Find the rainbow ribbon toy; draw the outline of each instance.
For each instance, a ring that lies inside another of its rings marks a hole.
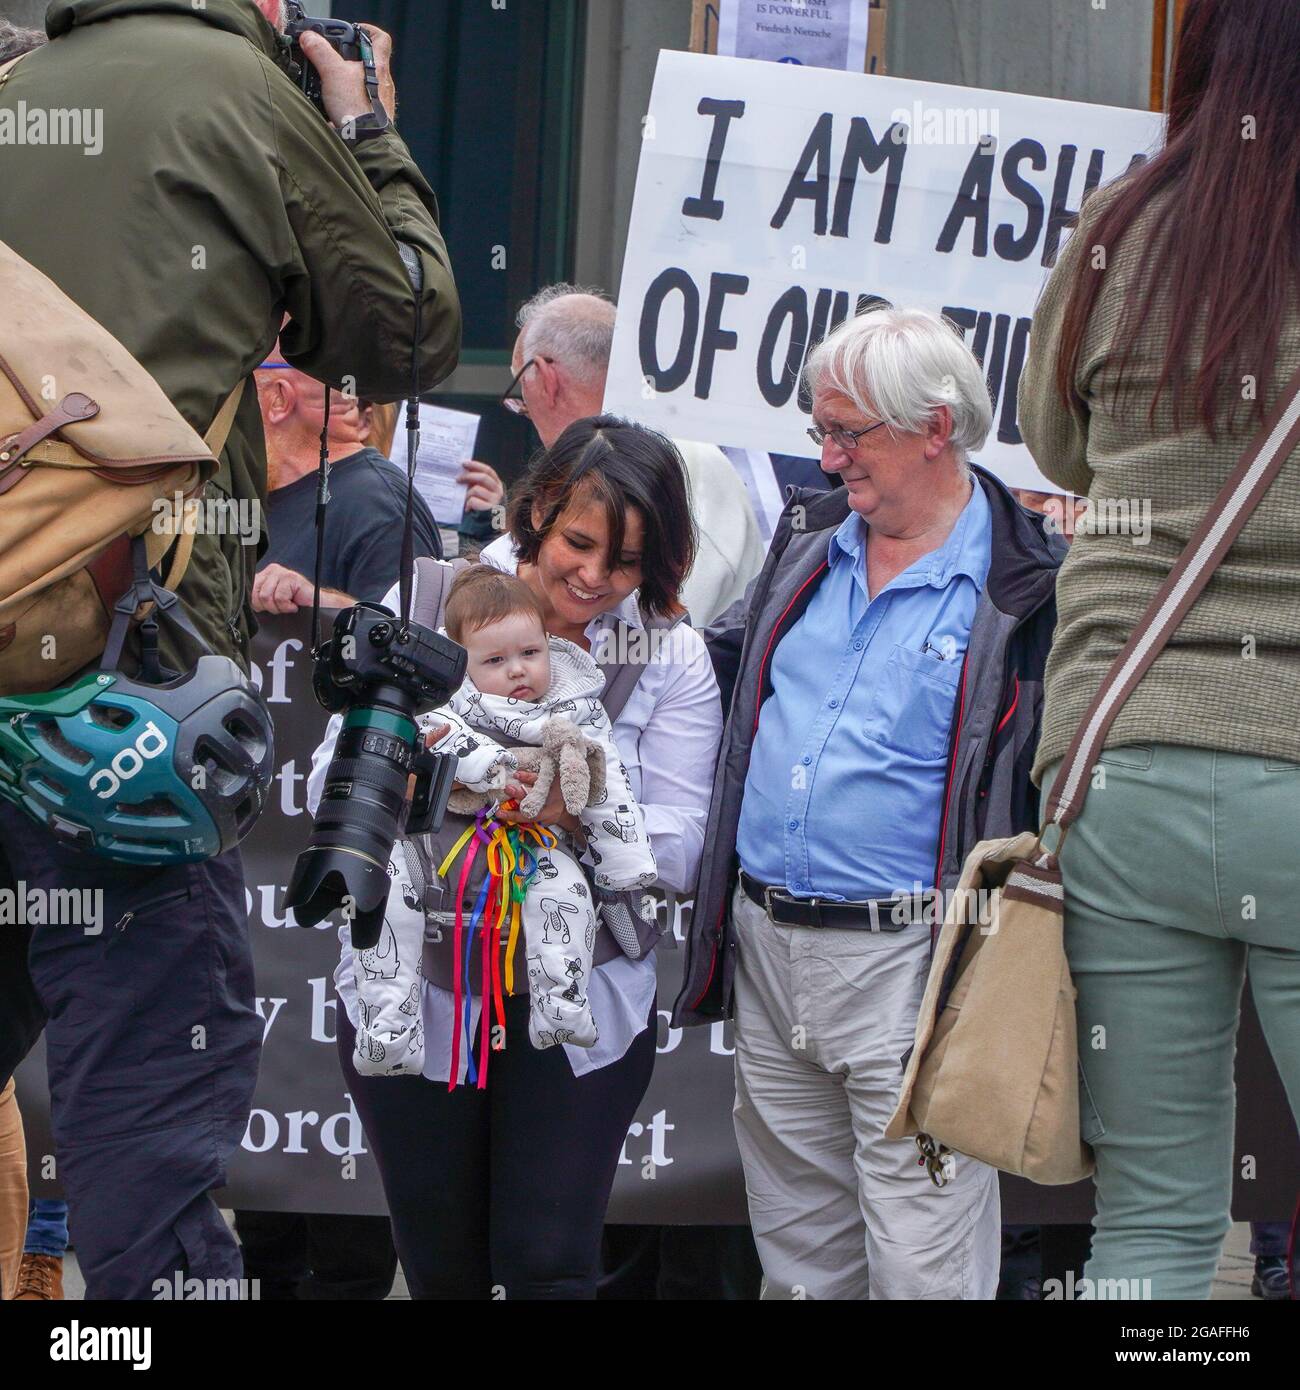
[[[504,975],[504,993],[514,994],[514,960],[521,929],[523,901],[538,867],[536,855],[528,842],[540,848],[552,848],[558,842],[554,832],[536,823],[500,824],[491,811],[480,810],[439,866],[438,875],[444,879],[459,854],[464,853],[455,900],[453,988],[453,1025],[449,1091],[457,1087],[463,1034],[468,1081],[483,1089],[486,1085],[490,1052],[504,1047],[505,1024],[501,962],[501,940],[509,916]],[[476,933],[480,934],[482,959],[480,1048],[477,1065],[473,1050],[470,968]],[[471,869],[481,848],[488,868],[467,924],[464,915],[464,897]],[[491,1043],[491,1022],[494,1015],[500,1031],[498,1042]],[[500,809],[514,810],[515,802],[505,802]]]

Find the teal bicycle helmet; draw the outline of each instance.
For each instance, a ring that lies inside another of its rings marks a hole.
[[[120,862],[157,865],[200,861],[230,850],[248,833],[263,808],[273,772],[274,742],[270,717],[258,692],[231,659],[210,653],[200,656],[192,670],[176,677],[161,670],[156,657],[156,617],[142,624],[142,680],[103,668],[51,692],[0,698],[0,797],[15,804],[61,839]],[[137,611],[140,577],[120,602],[105,656],[106,668],[119,662],[126,625],[121,615]],[[197,638],[172,594],[147,581],[158,608]]]

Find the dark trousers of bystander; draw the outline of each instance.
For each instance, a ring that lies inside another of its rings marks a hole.
[[[0,883],[78,912],[76,920],[45,921],[32,928],[25,966],[16,928],[5,928],[0,1003],[0,1055],[12,1066],[32,1048],[43,1017],[58,1181],[69,1203],[69,1227],[90,1299],[148,1299],[177,1278],[224,1281],[241,1276],[239,1248],[208,1192],[226,1181],[226,1161],[243,1136],[256,1079],[263,1023],[256,1012],[242,865],[237,850],[201,864],[138,868],[65,847],[11,805],[0,803]]]

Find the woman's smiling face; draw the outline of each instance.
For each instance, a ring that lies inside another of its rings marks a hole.
[[[540,545],[535,570],[541,597],[549,614],[552,628],[582,629],[600,614],[615,608],[641,585],[644,521],[638,509],[628,506],[625,517],[623,541],[619,555],[609,556],[609,524],[605,509],[598,501],[577,502],[562,513]],[[536,515],[533,524],[540,524],[544,517]]]

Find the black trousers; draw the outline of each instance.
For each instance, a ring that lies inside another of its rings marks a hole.
[[[341,1065],[381,1172],[398,1253],[413,1299],[595,1299],[599,1268],[602,1224],[627,1131],[650,1080],[656,1048],[653,1004],[649,1024],[617,1063],[575,1078],[562,1048],[535,1050],[527,1040],[528,997],[506,1000],[507,1048],[492,1057],[487,1088],[457,1087],[413,1077],[359,1077],[351,1063],[356,1034],[340,1009],[338,1043]]]

